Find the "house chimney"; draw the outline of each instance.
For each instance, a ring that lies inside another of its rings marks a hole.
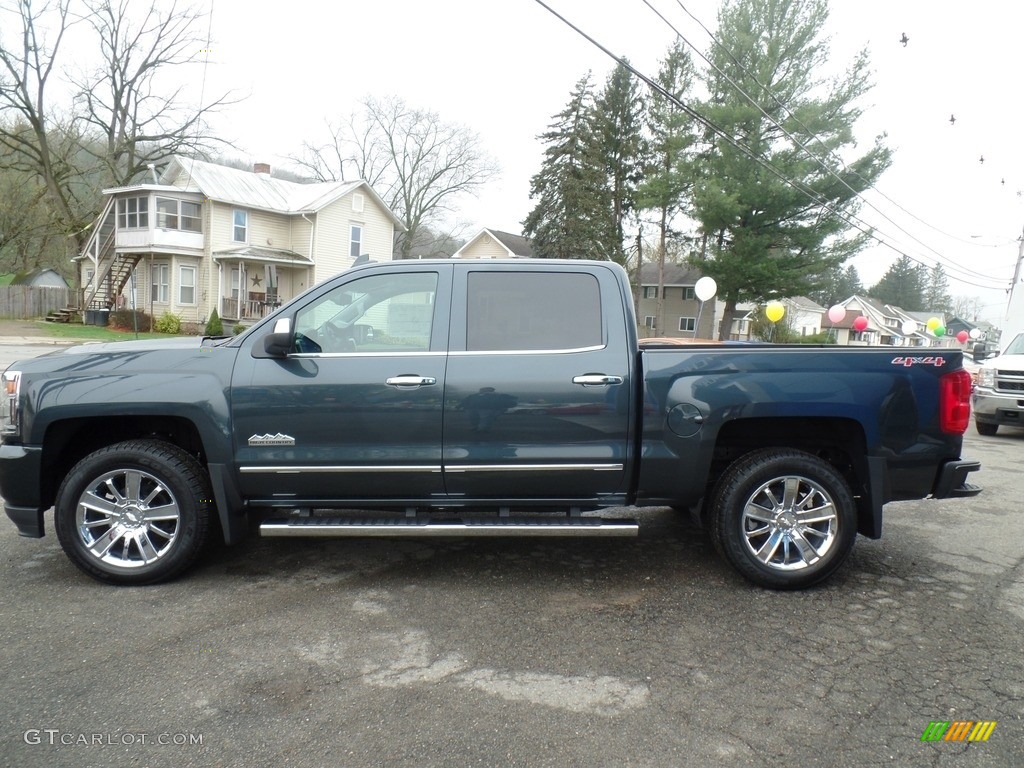
[[[253,172],[257,174],[270,174],[271,170],[271,166],[266,163],[254,163],[253,168]]]

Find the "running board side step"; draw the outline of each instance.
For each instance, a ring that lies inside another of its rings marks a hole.
[[[623,537],[638,536],[638,521],[626,519],[578,518],[539,519],[508,518],[421,520],[405,518],[375,518],[369,519],[325,517],[268,519],[259,525],[261,537],[508,537],[512,536],[555,537]]]

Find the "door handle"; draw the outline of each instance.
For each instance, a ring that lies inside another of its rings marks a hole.
[[[584,386],[600,386],[617,385],[623,383],[623,377],[614,375],[596,374],[585,374],[572,377],[572,383]]]
[[[413,388],[421,386],[436,385],[436,378],[409,374],[405,374],[393,377],[390,377],[385,380],[386,385],[401,388]]]

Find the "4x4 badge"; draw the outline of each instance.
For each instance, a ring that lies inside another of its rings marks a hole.
[[[253,435],[248,438],[248,446],[295,446],[295,440],[293,437],[280,433],[273,435],[268,434],[260,435]]]

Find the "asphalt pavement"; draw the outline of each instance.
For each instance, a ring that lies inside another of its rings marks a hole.
[[[63,555],[50,527],[44,540],[20,539],[6,519],[0,519],[0,587],[5,595],[0,632],[0,766],[48,766],[530,766],[962,766],[1001,768],[1024,765],[1024,657],[1024,526],[1019,499],[1024,430],[1001,430],[997,437],[980,437],[971,429],[963,454],[982,461],[982,495],[969,499],[888,504],[882,540],[859,539],[847,564],[824,586],[796,593],[767,592],[745,583],[717,556],[706,535],[669,509],[621,510],[642,520],[636,540],[327,540],[255,539],[209,552],[195,569],[172,583],[143,589],[99,585],[76,570]],[[995,723],[986,741],[922,741],[934,723]]]

